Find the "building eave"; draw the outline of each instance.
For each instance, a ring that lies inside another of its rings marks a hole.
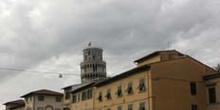
[[[90,87],[94,87],[92,86],[96,83],[94,82],[89,82],[91,83],[86,83],[83,85],[77,88],[76,88],[72,91],[70,92],[73,94],[85,89],[89,88]]]
[[[220,73],[216,73],[216,74],[207,75],[202,78],[206,81],[218,78],[220,78]]]
[[[100,82],[94,85],[95,86],[99,87],[102,86],[103,86],[112,82],[119,80],[123,78],[125,78],[132,75],[137,74],[140,72],[147,70],[151,69],[150,68],[150,66],[148,65],[142,65],[144,66],[137,67],[133,69],[127,71],[115,76]]]

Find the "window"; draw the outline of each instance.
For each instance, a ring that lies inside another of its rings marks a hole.
[[[44,101],[44,96],[38,96],[38,101]]]
[[[43,110],[43,107],[37,107],[37,110]]]
[[[191,106],[191,110],[198,110],[198,106],[196,104],[192,104]]]
[[[93,60],[95,60],[95,56],[91,56],[93,57]]]
[[[97,65],[95,63],[93,66],[93,71],[96,72],[97,72]]]
[[[139,90],[140,91],[145,91],[146,87],[145,86],[145,79],[143,78],[139,80],[139,88],[138,86]]]
[[[85,54],[84,59],[87,60],[87,55],[86,56]]]
[[[132,82],[129,82],[127,86],[127,93],[129,94],[133,94]]]
[[[107,100],[111,99],[111,89],[107,89],[107,93],[106,96]]]
[[[132,110],[133,109],[133,105],[132,104],[128,104],[127,110]]]
[[[216,92],[215,87],[211,87],[209,88],[208,89],[209,99],[209,103],[212,104],[212,103],[216,103]]]
[[[98,100],[101,101],[102,101],[102,92],[99,92]]]
[[[70,108],[67,107],[63,108],[63,110],[70,110],[68,109]]]
[[[74,103],[78,102],[76,101],[77,99],[77,95],[73,95],[72,98],[72,102]]]
[[[196,83],[195,82],[192,82],[190,83],[191,95],[196,95]]]
[[[67,91],[65,93],[65,99],[70,99],[70,93],[71,92]]]
[[[117,109],[118,110],[122,110],[122,106],[118,106]]]
[[[92,89],[89,89],[87,92],[87,99],[91,99],[92,97]]]
[[[55,98],[56,102],[61,102],[61,97],[60,96],[56,96]]]
[[[118,97],[122,96],[122,86],[120,84],[117,88],[117,92],[116,93]]]
[[[145,110],[145,102],[140,102],[139,105],[139,110]]]
[[[82,93],[82,99],[81,97],[82,101],[86,100],[87,95],[86,97],[86,91],[85,91],[83,92]]]

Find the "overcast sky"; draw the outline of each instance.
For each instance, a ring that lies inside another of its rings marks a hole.
[[[91,40],[93,46],[97,46],[103,48],[104,52],[104,58],[107,63],[107,72],[109,77],[120,73],[134,67],[133,61],[154,51],[168,49],[175,49],[183,53],[191,56],[212,67],[216,66],[220,61],[220,36],[220,0],[0,0],[0,89],[0,103],[18,99],[22,95],[31,91],[44,88],[59,91],[61,91],[61,88],[71,84],[75,84],[80,82],[79,76],[80,72],[79,64],[82,60],[82,51]],[[59,73],[66,74],[61,78],[57,77]],[[4,109],[2,105],[0,109]]]

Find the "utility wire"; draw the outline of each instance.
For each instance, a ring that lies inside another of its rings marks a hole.
[[[52,72],[50,71],[40,71],[28,69],[24,69],[18,68],[20,69],[16,68],[12,68],[4,67],[0,67],[0,70],[12,71],[25,72],[31,72],[38,73],[51,74],[56,74],[60,75],[58,74],[67,75],[73,75],[80,76],[80,74],[68,73]]]
[[[44,71],[40,71],[28,69],[16,68],[0,67],[0,70],[14,71],[23,72],[23,71],[26,72],[41,73],[55,75],[59,75],[60,78],[64,77],[62,76],[64,75],[68,75],[81,76],[80,74],[72,73],[64,73],[58,72]],[[151,79],[155,81],[158,80],[171,80],[175,81],[188,82],[192,82],[192,80],[183,79],[179,78],[175,78],[171,76],[172,77],[166,76],[168,77],[162,77],[158,76],[156,77],[143,77],[146,79]],[[198,81],[194,80],[193,82],[203,83],[205,81]],[[139,78],[127,78],[130,79],[141,79]],[[119,73],[118,75],[120,75]],[[114,75],[113,77],[115,77]]]

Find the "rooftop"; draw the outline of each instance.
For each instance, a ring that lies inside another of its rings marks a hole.
[[[25,97],[31,95],[37,94],[40,95],[49,95],[62,96],[63,94],[59,92],[49,90],[45,89],[40,89],[42,90],[33,91],[22,96],[20,97]]]
[[[156,55],[158,55],[164,52],[176,52],[180,54],[180,55],[184,55],[183,54],[175,50],[163,50],[161,51],[156,51],[145,56],[134,61],[136,64],[136,62],[140,62],[150,58]]]
[[[24,104],[24,100],[14,100],[16,101],[12,101],[4,103],[3,105],[12,104]]]

